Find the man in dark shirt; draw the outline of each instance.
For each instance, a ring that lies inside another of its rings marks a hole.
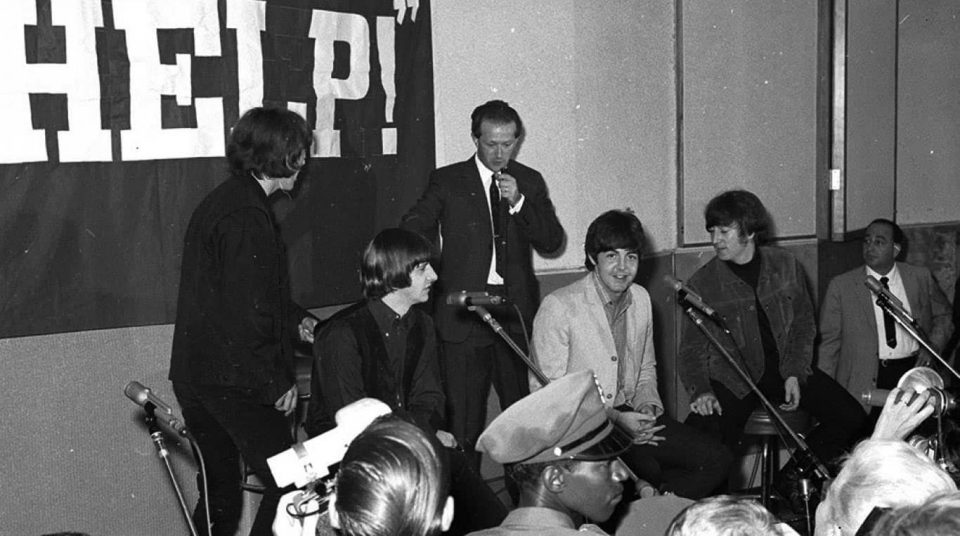
[[[765,245],[772,233],[772,222],[764,206],[753,193],[742,190],[721,193],[710,201],[705,210],[706,227],[717,255],[688,279],[688,284],[726,320],[729,335],[712,322],[705,323],[768,399],[785,412],[801,407],[816,418],[819,424],[806,438],[811,448],[825,464],[834,461],[865,431],[866,415],[856,400],[840,385],[821,371],[811,366],[816,329],[813,306],[804,270],[795,257],[786,250]],[[751,412],[759,406],[759,398],[691,321],[683,325],[678,363],[680,376],[690,395],[692,414],[688,422],[720,430],[724,442],[732,448],[739,440]]]
[[[287,416],[294,411],[297,399],[292,340],[298,333],[303,342],[312,342],[315,319],[290,300],[286,252],[267,197],[293,188],[307,157],[311,141],[311,131],[300,115],[285,109],[254,108],[243,115],[232,131],[227,151],[231,175],[205,198],[192,215],[185,237],[176,320],[169,376],[186,422],[205,456],[213,535],[233,535],[238,525],[242,506],[240,455],[266,487],[250,534],[269,535],[280,494],[265,459],[288,448],[293,440]],[[199,504],[193,517],[201,532],[206,534],[207,516]]]
[[[428,301],[431,288],[437,277],[430,263],[431,247],[428,241],[414,233],[397,229],[387,229],[376,236],[365,251],[361,268],[361,277],[365,299],[334,316],[323,327],[315,344],[315,365],[312,383],[313,398],[309,407],[306,428],[309,435],[315,436],[335,427],[334,413],[348,404],[365,397],[377,398],[390,406],[393,412],[407,418],[448,446],[455,446],[452,435],[440,429],[444,423],[444,395],[440,383],[435,330],[431,317],[413,305]]]
[[[452,479],[451,492],[457,504],[464,505],[457,512],[450,534],[460,534],[496,525],[506,516],[505,507],[468,464],[453,435],[444,429],[444,394],[441,386],[434,324],[429,316],[414,305],[428,301],[431,287],[438,278],[431,265],[432,247],[429,241],[414,232],[397,229],[388,229],[379,233],[368,246],[364,254],[360,272],[365,299],[332,317],[320,331],[314,347],[315,362],[312,377],[312,396],[306,423],[307,434],[314,436],[334,428],[336,411],[357,400],[367,397],[378,399],[390,406],[393,413],[417,425],[443,445],[442,454],[450,464]]]

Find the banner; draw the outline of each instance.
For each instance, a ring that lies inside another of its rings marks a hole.
[[[274,204],[289,251],[294,300],[307,308],[349,302],[359,298],[358,264],[362,248],[379,229],[397,225],[400,217],[414,202],[434,164],[432,55],[429,4],[421,0],[4,0],[0,7],[0,117],[4,118],[0,144],[0,337],[169,323],[174,321],[183,236],[191,213],[202,198],[227,176],[224,152],[229,129],[247,108],[263,105],[284,106],[301,114],[314,129],[313,155],[291,199],[281,196]]]

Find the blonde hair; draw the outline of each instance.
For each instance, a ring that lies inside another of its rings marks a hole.
[[[828,508],[829,516],[836,524],[854,534],[874,507],[918,506],[931,496],[943,492],[957,491],[956,484],[946,472],[915,448],[900,440],[869,439],[860,443],[844,463],[841,470],[829,488],[822,506]]]
[[[752,500],[728,495],[721,495],[703,499],[689,506],[679,513],[667,530],[665,536],[764,536],[780,533],[776,527],[777,522],[773,515],[761,505]]]

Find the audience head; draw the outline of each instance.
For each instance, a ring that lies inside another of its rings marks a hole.
[[[960,493],[955,492],[935,495],[920,505],[897,508],[880,518],[872,531],[872,536],[931,536],[954,535],[960,534]]]
[[[226,153],[231,171],[234,175],[246,176],[251,175],[258,179],[281,179],[294,178],[305,164],[312,141],[311,129],[300,115],[285,108],[265,107],[256,107],[245,112],[231,131]]]
[[[881,274],[886,274],[892,269],[897,258],[901,252],[905,242],[905,235],[898,225],[891,220],[880,218],[872,221],[868,226],[866,230],[862,251],[865,264],[875,271]]]
[[[957,491],[956,486],[950,476],[932,461],[906,442],[895,440],[870,439],[860,443],[844,462],[840,471],[829,487],[816,513],[816,536],[835,535],[852,536],[856,534],[861,525],[875,507],[894,507],[918,505],[931,496],[941,492]]]
[[[731,190],[722,193],[710,200],[705,209],[705,226],[709,233],[713,228],[724,227],[737,229],[739,237],[744,241],[753,240],[756,245],[764,245],[772,239],[773,227],[772,220],[764,205],[756,195],[746,190]]]
[[[430,264],[433,253],[432,244],[424,237],[416,233],[401,229],[393,228],[380,231],[368,245],[364,253],[361,265],[361,279],[363,295],[368,299],[379,298],[398,290],[410,288],[416,278],[418,283],[416,291],[422,295],[424,285],[429,291],[429,284],[437,279]],[[419,303],[420,299],[413,302]]]
[[[609,420],[592,371],[585,370],[562,377],[515,403],[498,416],[482,434],[477,443],[477,450],[487,453],[496,462],[506,464],[509,472],[520,488],[520,505],[546,507],[566,513],[572,518],[581,516],[596,522],[609,519],[622,496],[622,481],[627,478],[627,471],[617,457],[631,446],[630,437]]]
[[[664,536],[765,536],[779,534],[778,523],[772,514],[761,505],[750,499],[724,495],[703,499],[685,508],[673,521]]]
[[[619,250],[624,250],[635,253],[638,257],[643,254],[645,239],[644,231],[641,223],[634,213],[628,210],[610,210],[600,215],[589,225],[584,245],[585,259],[585,265],[588,270],[594,270],[596,266],[596,260],[601,253]]]
[[[351,443],[344,456],[338,473],[336,487],[329,508],[332,525],[348,536],[420,536],[437,535],[449,527],[453,514],[453,503],[449,496],[448,469],[439,456],[439,447],[418,427],[395,416],[385,416],[376,420]]]

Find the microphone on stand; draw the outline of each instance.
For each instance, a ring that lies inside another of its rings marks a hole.
[[[903,310],[903,303],[878,280],[871,275],[868,275],[863,283],[874,293],[886,300],[892,305],[902,310]]]
[[[705,302],[700,296],[681,281],[668,274],[663,277],[664,282],[674,289],[678,294],[680,300],[685,302],[694,307],[719,324],[724,326],[724,319],[719,313]]]
[[[190,438],[190,434],[184,423],[173,414],[172,408],[155,395],[152,391],[136,381],[130,381],[124,389],[124,394],[138,405],[149,411],[148,403],[154,410],[154,415],[158,424],[174,434],[183,437]]]
[[[918,326],[916,321],[907,310],[904,306],[903,302],[899,299],[875,277],[868,275],[864,282],[868,289],[878,296],[881,300],[886,301],[887,304],[909,322],[913,326]]]
[[[487,293],[488,292],[475,292],[461,291],[448,294],[446,298],[446,304],[462,307],[480,306],[503,305],[508,303],[509,301],[506,297]]]

